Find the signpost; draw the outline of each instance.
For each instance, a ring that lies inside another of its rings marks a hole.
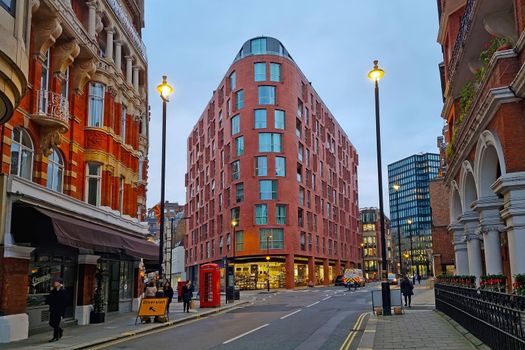
[[[166,310],[168,303],[168,298],[142,298],[136,319],[135,325],[137,322],[138,318],[146,317],[163,316],[168,316]]]

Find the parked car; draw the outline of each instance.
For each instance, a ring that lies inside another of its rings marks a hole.
[[[344,286],[346,285],[344,280],[344,276],[343,275],[340,275],[336,276],[336,277],[334,281],[334,285],[337,286]]]

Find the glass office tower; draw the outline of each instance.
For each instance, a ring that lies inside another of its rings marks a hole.
[[[413,155],[388,165],[389,193],[389,199],[392,237],[397,247],[399,231],[401,235],[401,253],[403,261],[403,270],[411,274],[418,272],[422,277],[426,277],[430,274],[432,238],[431,228],[432,222],[429,189],[429,181],[433,179],[438,175],[439,167],[439,155],[432,153],[422,153]],[[396,262],[399,262],[398,248],[395,252]],[[398,191],[394,190],[398,184]]]

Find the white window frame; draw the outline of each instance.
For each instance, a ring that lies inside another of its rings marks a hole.
[[[33,171],[34,153],[34,144],[32,139],[27,131],[23,128],[15,128],[15,130],[19,130],[20,139],[16,140],[12,139],[12,143],[11,148],[12,150],[13,144],[17,145],[19,149],[17,163],[17,168],[16,173],[13,173],[10,166],[10,173],[18,176],[22,177],[22,154],[25,149],[31,154],[31,158],[29,162],[30,169],[29,176],[28,180],[32,180]],[[31,144],[31,148],[30,148],[22,143],[23,138],[23,134],[26,134]],[[9,158],[12,159],[12,151]]]
[[[91,162],[87,162],[89,163],[86,163],[86,170],[85,191],[85,202],[89,204],[89,179],[93,178],[98,180],[97,183],[97,195],[96,206],[100,206],[101,198],[102,176],[102,167],[100,163]],[[90,175],[89,172],[89,165],[95,165],[98,167],[98,171],[97,175]]]
[[[89,85],[88,108],[88,127],[98,127],[103,128],[104,118],[105,93],[105,85],[101,83],[97,82],[93,82]],[[100,125],[95,125],[96,123],[91,113],[92,113],[91,109],[92,101],[101,101],[102,107],[101,119],[98,121]],[[95,86],[102,86],[102,96],[95,95],[93,92]]]
[[[64,159],[61,154],[56,148],[52,148],[52,152],[48,158],[47,175],[46,187],[54,191],[54,183],[56,180],[59,184],[57,192],[63,193],[64,175]],[[54,177],[55,173],[54,169],[61,170],[60,177]],[[53,154],[56,154],[58,158],[58,162],[51,158]],[[50,175],[50,166],[52,170]]]

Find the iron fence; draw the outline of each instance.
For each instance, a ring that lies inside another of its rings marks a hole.
[[[473,289],[436,283],[435,290],[436,309],[443,312],[453,319],[475,336],[493,349],[525,349],[524,315],[525,297],[501,293]]]

